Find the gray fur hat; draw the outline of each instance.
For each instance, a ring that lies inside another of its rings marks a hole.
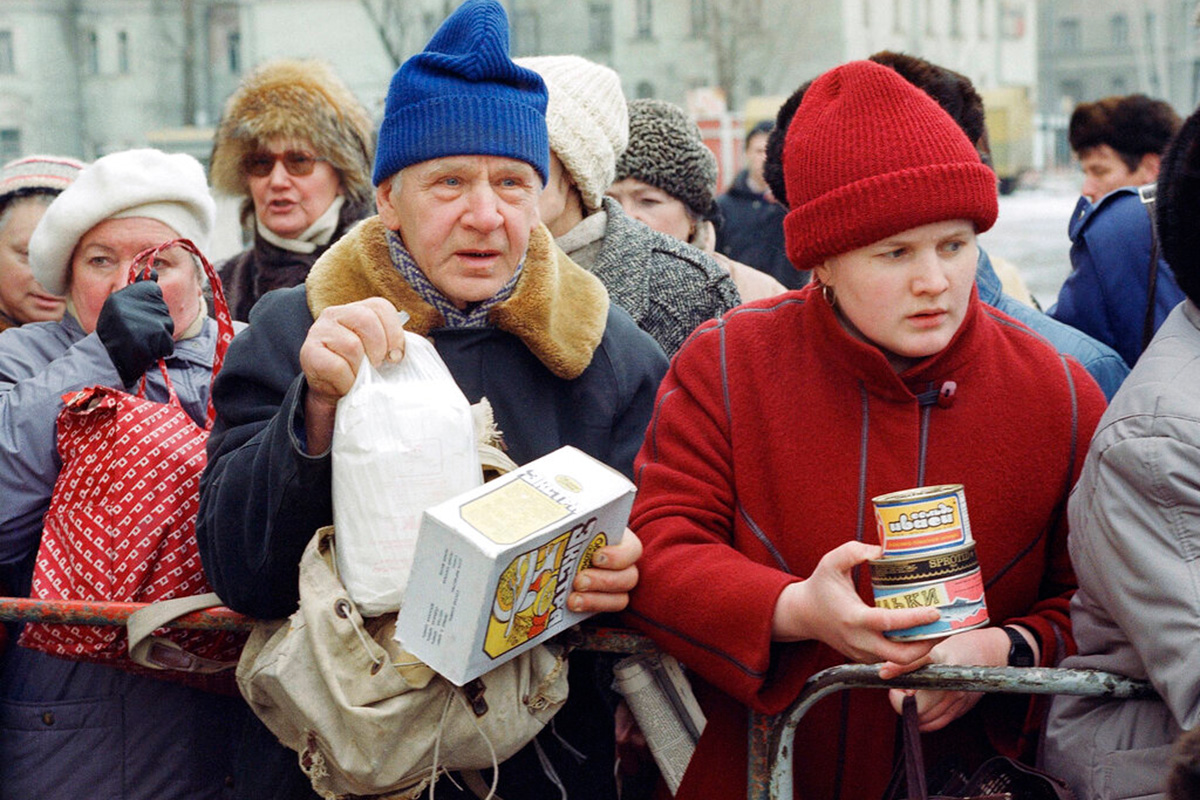
[[[709,219],[714,215],[717,168],[716,158],[704,143],[698,127],[678,105],[655,99],[638,99],[629,102],[629,144],[617,163],[615,181],[633,178],[658,188],[682,202],[700,219]]]
[[[278,59],[262,64],[244,79],[227,101],[215,138],[210,164],[210,177],[214,190],[234,196],[249,196],[249,187],[241,164],[246,155],[264,146],[271,137],[307,140],[338,172],[349,201],[366,206],[373,202],[374,188],[370,178],[374,144],[373,125],[367,111],[327,63],[317,60]]]

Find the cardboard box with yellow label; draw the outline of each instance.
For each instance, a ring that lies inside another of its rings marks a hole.
[[[577,571],[589,565],[591,556],[599,547],[621,541],[636,490],[626,477],[576,448],[566,446],[490,482],[426,510],[419,533],[412,571],[397,623],[396,637],[403,647],[456,685],[464,684],[591,615],[568,610],[566,602]]]

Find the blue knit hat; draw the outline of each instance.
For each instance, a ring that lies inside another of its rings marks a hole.
[[[536,168],[545,183],[549,172],[549,148],[546,122],[547,88],[538,73],[516,65],[509,57],[509,23],[502,6],[494,0],[467,0],[443,23],[423,51],[406,60],[394,74],[388,93],[376,151],[373,180],[377,187],[404,167],[434,158],[457,155],[495,155],[524,161]]]

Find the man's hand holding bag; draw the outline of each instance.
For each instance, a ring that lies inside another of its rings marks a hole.
[[[236,674],[240,689],[255,713],[282,742],[299,753],[300,764],[321,796],[386,794],[416,798],[440,772],[493,768],[530,742],[567,700],[567,654],[554,645],[536,647],[459,689],[406,652],[393,633],[423,509],[482,483],[481,460],[495,472],[515,468],[498,446],[500,437],[485,424],[477,435],[471,408],[429,341],[406,332],[403,360],[376,370],[364,357],[350,391],[338,401],[333,434],[333,490],[335,526],[318,531],[303,554],[300,565],[299,608],[288,620],[259,623],[247,644]]]

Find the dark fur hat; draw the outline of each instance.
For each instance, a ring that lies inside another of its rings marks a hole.
[[[265,144],[268,139],[277,136],[308,141],[339,173],[349,202],[365,206],[371,203],[375,191],[370,178],[374,146],[373,126],[367,111],[327,64],[321,61],[281,59],[264,63],[246,77],[228,100],[215,137],[210,166],[210,183],[218,191],[237,196],[250,194],[242,164],[244,156]]]
[[[1107,97],[1090,103],[1080,103],[1074,110],[1069,121],[1068,138],[1072,150],[1079,154],[1096,147],[1107,144],[1121,156],[1130,170],[1135,170],[1142,157],[1149,153],[1162,153],[1180,125],[1180,118],[1168,103],[1139,94]]]
[[[1157,226],[1163,255],[1174,272],[1178,284],[1188,298],[1200,304],[1200,226],[1195,225],[1200,212],[1200,110],[1188,118],[1166,151],[1160,169],[1156,199]]]
[[[698,126],[681,107],[663,100],[639,99],[629,102],[629,145],[617,161],[615,181],[631,177],[658,188],[680,201],[699,219],[711,219],[714,213],[717,176],[717,159],[704,143]]]

